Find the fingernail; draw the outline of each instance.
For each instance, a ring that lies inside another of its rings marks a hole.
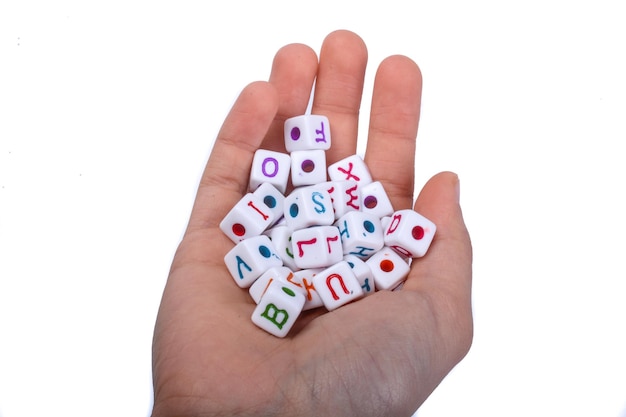
[[[460,203],[460,180],[457,174],[455,185],[455,189],[456,201],[458,203]]]

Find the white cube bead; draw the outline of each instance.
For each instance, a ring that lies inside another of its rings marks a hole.
[[[350,266],[360,284],[364,294],[364,296],[370,295],[374,293],[376,289],[372,271],[365,261],[358,257],[354,255],[345,255],[344,259]]]
[[[361,211],[375,215],[380,218],[391,215],[394,211],[393,207],[381,181],[375,181],[361,187]]]
[[[346,180],[355,181],[362,186],[372,182],[372,178],[369,169],[362,158],[358,155],[354,154],[328,166],[328,175],[331,181],[335,181]]]
[[[436,225],[430,220],[413,210],[406,209],[397,211],[393,213],[384,233],[384,237],[385,245],[390,247],[402,254],[412,258],[421,257],[425,255],[434,237],[436,230]]]
[[[294,151],[290,153],[291,161],[291,180],[294,187],[316,184],[327,181],[327,176],[326,155],[324,150],[304,150],[302,151]]]
[[[253,194],[261,199],[274,215],[274,219],[269,227],[271,227],[279,221],[284,216],[284,196],[275,186],[270,183],[265,182],[260,184]]]
[[[284,135],[285,147],[288,152],[300,150],[310,150],[317,149],[326,150],[330,149],[331,141],[330,125],[327,117],[320,115],[299,115],[286,120],[284,124]]]
[[[225,255],[224,261],[231,275],[239,287],[244,288],[248,288],[259,276],[272,267],[277,266],[282,266],[282,261],[278,255],[270,239],[265,235],[259,235],[240,242]]]
[[[359,257],[364,260],[368,258],[384,246],[383,229],[379,218],[374,215],[362,212],[352,211],[345,214],[340,218],[334,224],[339,230],[342,242],[343,251],[345,255],[351,254]]]
[[[323,306],[323,303],[313,284],[313,279],[315,275],[323,270],[325,268],[314,268],[310,269],[303,269],[294,272],[293,282],[299,284],[305,291],[305,302],[303,310],[309,310]]]
[[[276,281],[269,286],[251,315],[252,322],[269,333],[281,338],[286,336],[296,321],[302,310],[305,301],[305,297],[302,293],[295,291],[291,288]]]
[[[333,226],[317,226],[296,230],[292,234],[292,251],[296,265],[302,269],[327,267],[343,259],[343,249],[338,229]]]
[[[284,215],[286,224],[292,231],[312,226],[331,225],[334,221],[334,214],[331,197],[326,191],[315,187],[301,187],[292,191],[284,200]]]
[[[371,269],[376,288],[380,290],[392,290],[405,280],[410,270],[410,266],[401,256],[391,248],[385,247],[373,255],[365,262]]]
[[[283,265],[289,268],[293,271],[300,269],[295,263],[292,251],[291,238],[292,230],[285,224],[281,224],[274,226],[263,233],[269,237],[274,245],[279,256],[283,260]]]
[[[254,191],[260,185],[266,182],[271,184],[278,189],[281,193],[285,192],[288,183],[291,166],[291,158],[289,154],[262,149],[259,149],[255,152],[250,173],[249,186],[250,191]]]
[[[306,292],[302,286],[302,285],[293,281],[293,273],[289,268],[282,266],[284,267],[272,267],[266,271],[253,282],[248,291],[253,300],[258,304],[265,293],[269,285],[276,281],[280,282],[281,284],[306,295]]]
[[[363,297],[363,290],[352,269],[347,262],[343,260],[323,270],[313,277],[313,282],[316,289],[326,308],[331,311],[350,302]]]
[[[251,193],[247,193],[229,212],[219,224],[220,229],[235,243],[251,237],[260,235],[274,222],[275,216],[271,209],[265,204],[261,198]]]
[[[391,220],[391,216],[385,216],[380,219],[381,220],[381,224],[383,228],[383,231],[386,231],[389,224]]]
[[[361,197],[361,192],[358,183],[354,181],[329,181],[315,185],[325,190],[330,194],[335,216],[335,220],[350,211],[358,211],[362,208]]]

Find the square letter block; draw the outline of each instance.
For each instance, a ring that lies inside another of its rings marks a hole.
[[[244,288],[248,288],[259,276],[272,267],[279,266],[283,266],[282,261],[278,255],[270,239],[265,235],[259,235],[240,242],[225,255],[224,261],[230,273],[239,287]]]
[[[385,247],[372,256],[365,262],[370,268],[372,272],[376,288],[380,290],[392,290],[403,282],[407,276],[410,270],[409,264],[397,253],[392,249]]]
[[[263,199],[257,196],[252,193],[248,193],[232,208],[219,225],[220,229],[235,243],[251,237],[260,235],[274,222],[275,216],[271,209],[263,202]]]
[[[267,289],[254,311],[251,318],[254,324],[277,337],[285,337],[297,319],[301,312],[305,301],[305,297],[302,293],[298,292],[287,286],[283,285],[279,282],[273,282]]]
[[[380,218],[393,214],[394,210],[386,192],[381,182],[380,181],[376,181],[361,187],[361,202],[362,204],[361,211],[372,214]]]
[[[352,254],[364,260],[368,258],[384,246],[383,229],[379,218],[373,215],[363,212],[351,211],[342,216],[334,225],[339,229],[343,250],[344,255]]]
[[[332,225],[334,221],[334,215],[331,197],[327,192],[319,188],[312,186],[310,187],[301,187],[294,190],[285,198],[284,205],[284,215],[286,224],[292,231],[312,226]]]
[[[376,289],[374,280],[372,272],[369,266],[362,259],[357,256],[353,255],[345,255],[344,259],[350,266],[360,284],[365,297],[374,293]]]
[[[258,304],[270,285],[275,282],[279,282],[280,284],[290,288],[295,291],[300,292],[306,296],[306,292],[299,283],[293,281],[294,274],[289,268],[282,266],[284,267],[273,267],[264,272],[260,277],[255,280],[253,284],[249,288],[249,293],[253,300]]]
[[[433,239],[436,229],[435,224],[414,210],[406,209],[394,212],[388,225],[385,230],[384,235],[385,245],[408,257],[414,258],[421,257],[425,255]]]
[[[322,150],[326,150],[330,149],[331,143],[331,136],[329,122],[327,116],[317,115],[300,115],[286,120],[284,124],[284,133],[285,147],[288,152],[303,150],[312,150],[317,149]]]
[[[260,198],[274,215],[274,219],[269,227],[271,227],[284,216],[284,196],[276,187],[269,183],[265,182],[258,186],[256,190],[252,194]]]
[[[335,220],[350,211],[359,211],[361,208],[361,192],[358,183],[354,181],[344,181],[329,181],[315,185],[325,190],[330,194],[335,216]]]
[[[380,218],[383,229],[383,231],[386,232],[388,226],[391,220],[391,216],[385,216]]]
[[[372,182],[372,178],[369,169],[361,157],[356,154],[345,158],[332,164],[328,168],[328,175],[331,181],[347,180],[355,181],[362,186]]]
[[[250,191],[255,191],[261,183],[268,182],[278,189],[281,193],[285,193],[289,177],[291,166],[291,158],[289,154],[262,149],[258,149],[254,155],[250,173],[249,186]]]
[[[318,293],[317,292],[313,283],[313,277],[325,268],[314,268],[312,269],[305,269],[294,272],[293,282],[300,285],[305,291],[305,303],[302,311],[320,307],[324,305]]]
[[[294,271],[299,269],[295,263],[295,262],[292,250],[291,239],[292,230],[284,224],[280,225],[276,225],[264,232],[271,240],[279,256],[283,260],[283,265]]]
[[[361,286],[349,264],[345,261],[341,261],[325,269],[313,277],[313,283],[326,308],[331,311],[352,301],[359,299],[364,295]]]
[[[302,151],[295,151],[291,152],[291,179],[294,187],[316,184],[327,181],[326,169],[327,171],[326,160],[326,155],[324,150],[304,150]]]
[[[343,249],[338,229],[333,226],[316,226],[297,230],[292,233],[292,251],[296,265],[301,269],[318,268],[327,267],[343,259]]]

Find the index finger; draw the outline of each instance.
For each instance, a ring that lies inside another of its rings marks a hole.
[[[217,226],[222,219],[232,207],[245,193],[248,186],[250,167],[255,153],[270,127],[278,108],[278,95],[274,87],[267,82],[257,81],[248,85],[243,89],[226,118],[218,134],[205,169],[200,181],[189,224],[188,229]]]

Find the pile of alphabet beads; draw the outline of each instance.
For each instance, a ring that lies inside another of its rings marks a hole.
[[[220,228],[236,245],[223,257],[228,270],[239,287],[246,288],[257,305],[251,319],[257,326],[278,337],[285,337],[302,311],[320,307],[330,311],[381,290],[393,290],[401,285],[408,274],[411,259],[424,256],[430,245],[436,230],[435,224],[412,209],[394,210],[382,184],[373,180],[362,158],[355,154],[327,166],[325,152],[331,147],[329,120],[323,115],[302,115],[285,120],[284,129],[285,153],[261,149],[255,152],[251,169],[248,193],[233,207],[220,224]],[[293,191],[285,195],[290,179]]]

